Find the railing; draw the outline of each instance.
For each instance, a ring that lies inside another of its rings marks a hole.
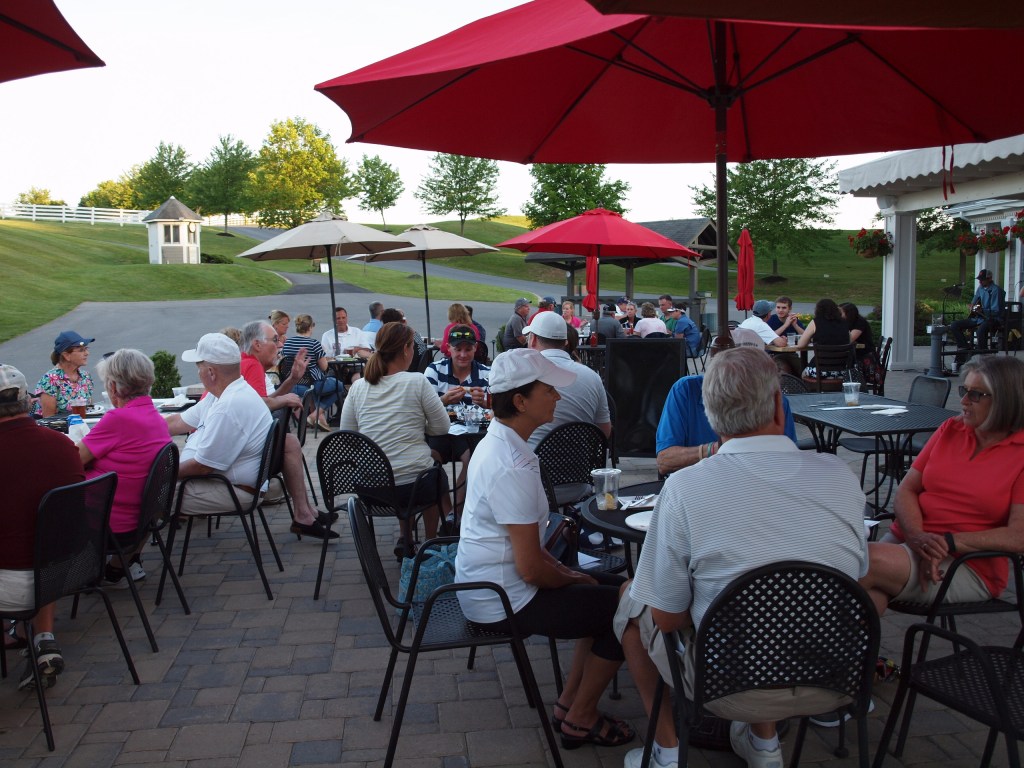
[[[58,205],[48,205],[13,203],[0,203],[0,219],[25,219],[33,221],[82,222],[91,224],[102,223],[116,223],[122,226],[126,224],[143,224],[142,220],[153,211]],[[254,216],[247,216],[243,214],[228,214],[228,226],[258,226],[258,219]],[[202,217],[203,225],[213,228],[224,226],[224,215]]]

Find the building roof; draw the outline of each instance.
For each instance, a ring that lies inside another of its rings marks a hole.
[[[161,221],[201,221],[203,218],[172,196],[155,211],[146,216],[142,222]]]

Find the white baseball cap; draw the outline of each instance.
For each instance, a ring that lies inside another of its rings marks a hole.
[[[238,345],[229,337],[221,333],[209,333],[201,337],[196,348],[184,351],[181,356],[184,362],[204,362],[215,365],[227,365],[240,363],[241,355]]]
[[[550,311],[545,311],[537,314],[529,325],[523,330],[524,334],[533,333],[542,338],[558,340],[565,340],[567,336],[567,324],[561,314]]]
[[[549,360],[537,350],[521,348],[503,352],[496,357],[491,366],[488,384],[491,393],[507,392],[537,381],[556,387],[567,386],[576,381],[576,373],[559,367]]]

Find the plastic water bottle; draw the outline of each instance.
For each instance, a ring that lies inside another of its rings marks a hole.
[[[89,426],[85,424],[81,416],[73,414],[68,417],[68,437],[76,444],[80,442],[89,431]]]

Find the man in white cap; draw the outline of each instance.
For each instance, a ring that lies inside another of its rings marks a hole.
[[[531,448],[536,449],[542,439],[556,427],[572,421],[582,421],[596,425],[609,438],[611,434],[611,425],[606,391],[599,375],[591,369],[573,360],[565,349],[568,325],[560,314],[553,312],[544,312],[535,316],[532,322],[523,330],[528,339],[528,348],[538,350],[547,359],[556,365],[574,373],[577,378],[574,382],[559,389],[560,399],[556,405],[553,420],[537,428],[528,441]]]
[[[196,363],[200,382],[209,393],[196,406],[181,413],[170,415],[167,420],[170,435],[194,433],[185,444],[180,457],[179,478],[202,476],[215,473],[225,475],[235,488],[235,494],[244,508],[261,489],[256,488],[263,448],[272,419],[270,412],[260,397],[240,375],[241,354],[238,345],[223,333],[209,333],[200,338],[196,348],[181,353],[182,361]],[[191,515],[221,512],[234,506],[228,490],[222,483],[200,483],[187,485],[181,512]]]
[[[82,463],[74,443],[58,432],[38,425],[28,414],[31,401],[25,376],[11,365],[0,365],[0,481],[4,489],[4,501],[0,511],[0,612],[30,610],[34,604],[34,549],[37,512],[41,498],[54,488],[80,482],[86,479]],[[33,619],[38,669],[45,687],[52,687],[65,665],[61,651],[53,636],[55,607],[52,603],[42,607]],[[2,639],[8,651],[26,647],[27,638],[14,633],[3,632]],[[27,662],[19,678],[18,688],[23,689],[35,685],[33,671]]]
[[[785,347],[788,343],[784,336],[778,336],[774,330],[767,324],[767,319],[771,314],[774,307],[772,303],[762,299],[754,302],[751,316],[739,324],[739,328],[752,330],[756,332],[765,345],[771,345]]]

